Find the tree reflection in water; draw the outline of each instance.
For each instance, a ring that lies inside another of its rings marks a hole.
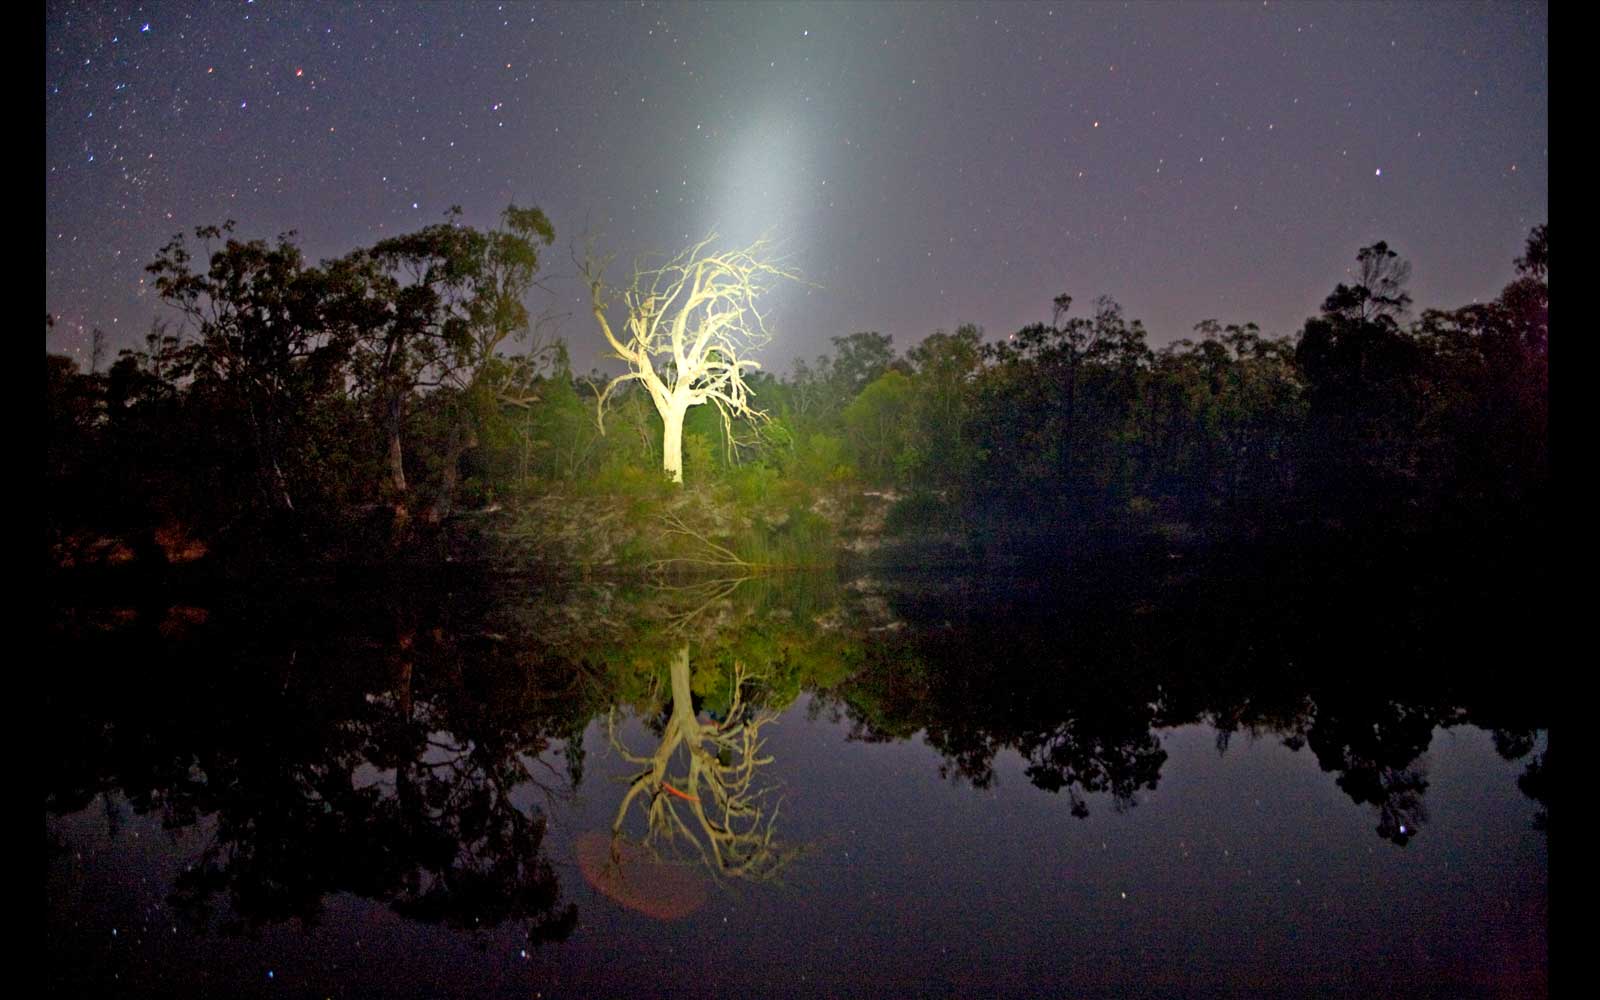
[[[1158,734],[1186,725],[1212,726],[1221,753],[1235,732],[1278,739],[1292,751],[1307,748],[1353,802],[1374,810],[1377,836],[1403,847],[1426,824],[1427,749],[1438,730],[1464,724],[1490,729],[1505,760],[1530,759],[1518,787],[1541,804],[1534,826],[1548,828],[1548,751],[1539,749],[1551,699],[1547,673],[1507,670],[1528,657],[1526,632],[1514,623],[1535,620],[1536,595],[1486,584],[1475,553],[1296,553],[1292,560],[1272,554],[1216,554],[1203,562],[1078,568],[1067,578],[1012,577],[999,587],[991,577],[919,579],[885,589],[889,613],[909,627],[879,633],[859,668],[837,688],[818,693],[825,707],[850,722],[852,738],[872,742],[922,738],[943,757],[941,773],[985,789],[994,783],[996,757],[1007,749],[1021,756],[1032,785],[1068,797],[1073,816],[1087,817],[1092,796],[1103,793],[1117,811],[1137,804],[1139,792],[1156,789],[1167,756]],[[1430,571],[1420,577],[1412,561],[1425,557]]]
[[[532,941],[564,939],[577,920],[546,854],[546,806],[562,803],[583,777],[582,733],[604,719],[631,772],[607,827],[578,845],[593,870],[664,863],[725,880],[771,880],[797,855],[778,835],[763,729],[807,691],[812,715],[834,715],[861,741],[924,740],[946,774],[983,788],[994,783],[999,753],[1020,754],[1027,780],[1086,816],[1099,796],[1124,809],[1158,784],[1167,759],[1161,734],[1196,723],[1214,728],[1219,751],[1236,732],[1308,749],[1351,801],[1376,813],[1378,835],[1398,845],[1423,834],[1429,743],[1440,729],[1468,723],[1490,731],[1503,758],[1528,761],[1518,787],[1539,803],[1536,826],[1549,826],[1548,691],[1539,675],[1502,669],[1514,659],[1470,623],[1527,620],[1525,610],[1484,595],[1456,603],[1376,570],[1334,572],[1297,565],[1267,572],[1256,566],[1125,568],[1113,579],[901,586],[866,599],[832,579],[632,590],[609,584],[554,586],[515,600],[494,580],[452,588],[384,587],[275,604],[244,594],[175,630],[166,608],[61,607],[51,640],[59,667],[47,674],[47,814],[64,815],[119,800],[174,829],[205,828],[210,845],[171,890],[178,907],[201,917],[225,904],[236,925],[318,919],[329,894],[351,892],[413,919],[469,929],[524,924]],[[662,874],[648,890],[660,915],[691,911],[695,888],[666,901]],[[617,723],[630,710],[659,740],[646,750]]]
[[[775,840],[778,805],[764,803],[767,790],[756,782],[758,769],[773,761],[762,753],[761,728],[777,719],[777,711],[748,703],[747,693],[754,680],[741,660],[735,661],[729,683],[730,700],[722,719],[702,721],[694,707],[690,676],[690,647],[685,640],[671,659],[668,688],[670,692],[667,720],[654,753],[643,755],[629,751],[617,732],[615,709],[607,719],[612,744],[626,761],[643,769],[629,781],[612,825],[613,839],[622,838],[630,811],[637,804],[648,825],[641,843],[652,848],[689,849],[702,860],[713,876],[763,880],[775,877],[796,853]],[[673,770],[681,750],[682,764]]]
[[[819,683],[811,667],[835,645],[808,636],[794,612],[807,606],[805,598],[775,596],[784,589],[767,581],[728,577],[688,583],[660,582],[633,596],[635,628],[607,655],[615,697],[604,718],[610,745],[630,771],[607,833],[592,832],[578,838],[579,865],[591,886],[623,906],[662,919],[675,919],[704,901],[703,880],[773,881],[802,850],[777,836],[778,805],[764,771],[772,763],[763,734],[803,689]],[[655,738],[648,752],[631,745],[623,731],[624,704]]]
[[[65,814],[101,796],[108,803],[123,796],[137,813],[158,812],[168,830],[206,829],[206,845],[171,887],[170,905],[204,927],[224,903],[222,929],[237,930],[290,920],[315,926],[330,895],[347,892],[384,904],[409,919],[476,931],[521,924],[532,943],[565,939],[577,921],[543,848],[547,822],[539,803],[565,793],[565,779],[540,759],[584,724],[567,714],[575,707],[530,684],[527,666],[475,633],[447,634],[434,610],[386,599],[375,606],[350,601],[341,624],[318,619],[309,637],[288,622],[317,608],[251,609],[260,617],[247,626],[229,615],[215,615],[213,629],[176,642],[167,634],[80,635],[83,672],[71,691],[53,691],[54,729],[75,752],[61,756],[46,809]],[[150,664],[157,670],[99,672],[100,684],[81,683],[106,653],[105,662]]]

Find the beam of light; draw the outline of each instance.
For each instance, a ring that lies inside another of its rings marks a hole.
[[[806,225],[812,213],[810,180],[814,172],[814,154],[804,139],[808,130],[791,117],[771,112],[757,115],[736,130],[726,155],[717,157],[706,228],[718,230],[730,244],[747,244],[763,236],[791,236]]]
[[[702,231],[719,232],[723,246],[744,246],[764,237],[773,241],[775,253],[809,278],[812,270],[809,250],[816,228],[819,207],[825,203],[819,168],[820,145],[816,132],[803,118],[771,110],[754,114],[735,129],[725,154],[714,159],[713,180]],[[783,283],[762,303],[765,309],[779,308],[804,290],[791,283]]]

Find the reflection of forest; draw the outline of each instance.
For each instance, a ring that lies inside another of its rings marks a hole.
[[[129,607],[115,617],[162,624],[103,631],[105,612],[74,611],[60,637],[72,663],[48,698],[50,725],[62,749],[48,784],[46,810],[59,814],[83,808],[101,793],[119,792],[136,812],[156,812],[172,830],[213,818],[215,831],[200,861],[181,876],[170,899],[177,909],[203,919],[221,901],[246,924],[292,919],[316,923],[329,894],[347,892],[380,901],[410,918],[462,928],[525,923],[531,941],[565,938],[575,924],[576,911],[561,901],[559,882],[541,850],[546,825],[528,798],[559,793],[581,774],[582,756],[568,755],[568,775],[547,771],[539,758],[583,730],[584,706],[539,681],[541,664],[480,654],[495,645],[490,636],[452,633],[451,614],[385,599],[326,593],[322,600],[211,609],[203,626],[176,632],[172,614]]]
[[[949,774],[981,787],[995,780],[995,755],[1010,748],[1026,759],[1028,780],[1087,814],[1096,795],[1127,807],[1162,777],[1161,730],[1200,721],[1215,727],[1220,750],[1240,731],[1309,749],[1349,798],[1375,811],[1379,836],[1403,845],[1425,823],[1426,751],[1436,729],[1467,723],[1491,731],[1503,757],[1528,761],[1520,786],[1548,815],[1547,693],[1523,629],[1538,598],[1457,586],[1445,560],[1427,587],[1376,563],[1298,555],[1291,565],[1257,557],[1125,566],[1064,581],[1022,580],[840,587],[833,581],[793,578],[690,593],[577,584],[522,600],[502,580],[301,592],[290,603],[233,593],[227,602],[151,598],[148,606],[59,601],[46,680],[47,812],[78,812],[105,792],[177,829],[215,821],[203,861],[181,877],[172,900],[199,915],[221,904],[242,921],[315,920],[330,893],[355,892],[413,918],[461,927],[526,926],[532,941],[564,938],[577,919],[545,854],[545,806],[577,789],[585,774],[581,735],[596,720],[632,714],[660,739],[654,747],[627,740],[635,781],[617,794],[616,827],[636,843],[676,844],[724,875],[762,875],[789,859],[772,826],[774,803],[762,798],[761,724],[809,691],[811,711],[847,719],[856,739],[901,740],[921,732]]]
[[[45,807],[52,815],[82,811],[103,794],[178,830],[210,820],[210,840],[202,859],[173,886],[172,903],[201,919],[222,903],[243,924],[293,919],[315,923],[329,894],[348,892],[385,903],[406,917],[469,929],[524,923],[531,942],[565,938],[577,920],[544,853],[545,806],[574,792],[584,779],[583,733],[591,722],[624,709],[645,719],[670,718],[652,803],[667,784],[697,801],[689,814],[698,834],[677,840],[701,848],[718,875],[761,878],[775,873],[795,852],[779,843],[759,778],[761,726],[841,661],[815,645],[800,650],[796,630],[763,628],[773,600],[733,602],[730,587],[662,589],[627,594],[610,586],[549,590],[522,604],[470,580],[423,588],[379,581],[359,592],[308,590],[286,604],[241,595],[223,608],[153,599],[145,606],[76,605],[53,622],[52,639],[71,667],[52,674],[47,731],[58,741]],[[671,839],[674,795],[651,812],[645,844]],[[676,748],[689,750],[690,773],[679,777],[665,766]],[[686,654],[692,637],[700,668],[690,674]],[[633,798],[619,795],[618,830]]]
[[[1548,823],[1548,755],[1538,734],[1548,723],[1551,693],[1544,675],[1512,666],[1538,660],[1538,640],[1525,629],[1539,600],[1538,593],[1484,585],[1474,563],[1508,556],[1487,553],[1299,553],[1294,557],[1213,554],[1202,563],[1078,571],[1070,580],[1018,580],[1003,590],[984,580],[904,587],[890,596],[894,613],[920,625],[895,633],[899,642],[872,644],[864,667],[827,698],[865,740],[902,739],[920,731],[945,759],[945,772],[982,787],[993,781],[995,756],[1005,748],[1021,754],[1035,786],[1070,796],[1075,815],[1087,815],[1087,793],[1108,793],[1117,809],[1134,805],[1138,790],[1155,788],[1165,756],[1156,732],[1200,721],[1211,725],[1222,751],[1236,732],[1275,737],[1294,750],[1307,746],[1350,798],[1377,811],[1379,836],[1404,845],[1424,822],[1425,754],[1436,728],[1468,723],[1491,731],[1504,758],[1529,760],[1519,787],[1541,804],[1537,825]],[[1398,562],[1421,557],[1432,567],[1427,581],[1398,569]],[[1514,564],[1500,564],[1506,580],[1520,580]]]

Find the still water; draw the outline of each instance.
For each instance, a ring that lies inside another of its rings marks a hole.
[[[152,587],[125,601],[116,589],[59,596],[48,634],[47,979],[57,994],[264,996],[1543,996],[1547,978],[1548,692],[1533,680],[1524,606],[1492,586],[1401,576],[1380,567],[1253,559],[1243,564],[1153,564],[1051,578],[831,576],[646,586],[488,578],[325,582],[286,588]]]

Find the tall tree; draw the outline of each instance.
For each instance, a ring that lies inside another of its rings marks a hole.
[[[880,485],[892,482],[898,469],[911,461],[909,455],[916,440],[913,433],[916,387],[909,377],[892,369],[865,387],[843,411],[848,440],[858,468],[867,481]]]
[[[831,366],[830,377],[841,400],[840,405],[846,405],[871,383],[883,375],[894,361],[892,337],[871,331],[853,333],[847,336],[830,338],[836,353]]]
[[[691,682],[689,642],[685,639],[671,659],[669,684],[670,706],[659,744],[649,756],[631,751],[617,737],[614,712],[607,718],[611,741],[625,761],[639,768],[617,808],[612,826],[614,840],[621,837],[632,806],[640,803],[649,823],[644,843],[688,844],[715,876],[761,881],[774,879],[797,853],[775,840],[777,810],[764,808],[757,772],[773,758],[763,754],[762,728],[776,719],[778,712],[745,704],[751,678],[737,660],[729,685],[730,703],[722,723],[699,722]],[[680,750],[685,763],[676,765]]]
[[[541,250],[554,242],[553,226],[541,210],[510,205],[502,214],[500,227],[486,232],[464,228],[451,264],[459,278],[456,296],[448,304],[462,322],[461,334],[450,343],[451,359],[443,375],[453,393],[442,459],[441,505],[452,501],[460,456],[478,445],[478,426],[493,419],[502,406],[526,410],[542,396],[540,383],[550,368],[566,371],[565,347],[558,340],[541,338],[539,331],[555,318],[548,312],[533,316],[526,299],[538,283]],[[508,355],[503,350],[511,342],[526,343],[524,352]]]
[[[1368,515],[1394,509],[1413,482],[1421,453],[1416,432],[1420,417],[1422,358],[1417,341],[1397,321],[1412,301],[1404,289],[1411,267],[1382,241],[1359,250],[1357,280],[1355,285],[1339,284],[1323,303],[1322,314],[1307,321],[1296,350],[1296,360],[1307,381],[1308,427],[1311,437],[1310,484],[1326,512]]]
[[[914,371],[914,400],[910,433],[912,447],[901,466],[913,486],[949,486],[964,477],[976,460],[966,428],[971,385],[981,365],[982,329],[973,323],[959,325],[954,334],[939,329],[906,352],[906,361]]]
[[[419,388],[448,387],[464,394],[479,388],[492,397],[526,402],[529,372],[552,353],[538,349],[514,364],[501,356],[500,347],[530,330],[530,316],[525,300],[537,277],[540,248],[553,241],[553,229],[540,209],[509,206],[502,215],[502,227],[486,233],[457,224],[458,208],[452,208],[448,221],[392,238],[346,257],[333,268],[342,294],[339,318],[349,324],[356,349],[355,377],[374,406],[385,443],[388,486],[397,497],[407,492],[402,439],[408,403]],[[455,459],[469,443],[472,428],[458,409],[447,430],[445,501],[452,489]]]
[[[288,465],[294,436],[290,428],[312,409],[314,400],[338,387],[348,343],[331,333],[324,319],[326,274],[305,264],[291,232],[271,244],[261,240],[241,242],[228,235],[223,248],[211,254],[207,271],[195,272],[182,234],[170,241],[146,270],[154,275],[157,292],[183,314],[197,336],[184,355],[183,376],[190,376],[201,389],[212,388],[241,408],[256,461],[258,485],[270,509],[294,509]],[[195,235],[209,244],[233,232],[233,222],[196,228]]]
[[[745,373],[760,367],[750,354],[771,339],[757,301],[775,281],[797,276],[767,258],[768,245],[762,240],[745,249],[713,252],[714,234],[688,248],[658,268],[636,267],[631,284],[621,291],[606,285],[603,274],[609,259],[597,260],[591,255],[582,268],[590,290],[592,312],[614,355],[628,366],[628,372],[611,380],[597,398],[597,411],[603,429],[606,402],[619,385],[635,381],[644,386],[663,422],[663,470],[676,483],[682,483],[683,420],[690,407],[711,403],[716,406],[730,436],[733,417],[758,419],[766,415],[752,405]],[[619,329],[612,326],[607,313],[619,299],[626,314]]]
[[[1410,276],[1410,262],[1404,261],[1384,240],[1358,250],[1356,280],[1353,285],[1338,284],[1322,306],[1323,315],[1363,323],[1393,324],[1409,307],[1412,297],[1403,289]]]
[[[1476,517],[1480,523],[1528,521],[1526,503],[1539,501],[1548,484],[1548,267],[1547,226],[1540,225],[1529,236],[1527,254],[1516,261],[1518,275],[1495,300],[1452,311],[1426,310],[1416,330],[1429,355],[1428,391],[1423,426],[1431,487],[1463,514]]]

